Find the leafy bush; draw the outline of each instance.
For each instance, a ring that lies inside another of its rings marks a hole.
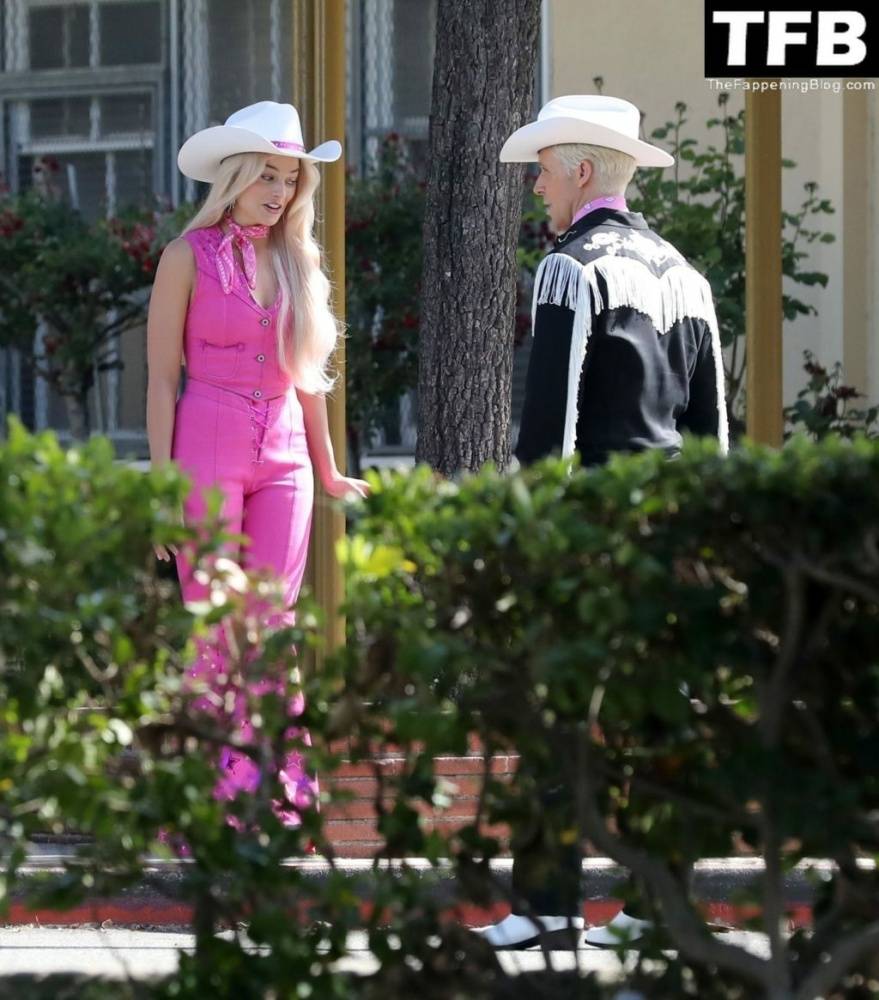
[[[346,318],[348,329],[346,352],[348,447],[356,460],[406,391],[414,387],[416,381],[424,203],[424,185],[416,174],[400,137],[392,132],[382,142],[375,170],[362,177],[350,176],[347,186],[346,215]]]
[[[169,997],[297,995],[303,983],[313,997],[604,995],[598,983],[510,981],[484,943],[454,924],[409,856],[454,866],[461,900],[486,904],[501,894],[487,861],[500,850],[498,824],[529,822],[546,809],[534,777],[503,783],[491,771],[496,753],[518,751],[536,774],[559,773],[575,792],[576,816],[542,815],[560,840],[583,836],[632,871],[665,926],[631,979],[648,997],[875,997],[877,926],[877,850],[879,666],[879,444],[865,439],[791,442],[780,452],[748,447],[723,460],[705,443],[691,442],[674,463],[652,454],[617,459],[604,469],[573,472],[554,461],[509,478],[487,471],[456,483],[437,481],[428,470],[376,480],[374,494],[354,512],[356,532],[342,547],[349,574],[349,645],[320,670],[294,677],[291,644],[306,649],[313,640],[314,613],[304,599],[296,629],[271,629],[264,622],[278,594],[215,557],[222,534],[199,542],[214,597],[197,613],[180,608],[174,586],[157,576],[151,542],[196,543],[173,516],[186,486],[171,469],[144,475],[116,465],[104,440],[69,453],[14,426],[0,453],[2,591],[0,595],[0,844],[5,858],[0,907],[8,905],[29,838],[71,826],[91,837],[62,874],[34,887],[32,901],[61,907],[141,881],[146,855],[162,852],[158,831],[190,846],[179,894],[194,905],[195,952],[156,991]],[[343,734],[363,759],[390,745],[403,760],[397,775],[377,765],[379,827],[385,843],[370,878],[370,895],[337,867],[316,811],[306,810],[300,830],[281,827],[271,805],[281,792],[273,779],[227,805],[212,798],[218,746],[236,741],[222,712],[196,711],[182,673],[199,644],[225,643],[231,687],[264,676],[274,683],[248,707],[262,722],[241,749],[262,763],[267,776],[292,741],[285,704],[301,689],[315,746],[300,750],[324,777],[338,763],[327,747]],[[756,957],[710,933],[689,889],[695,860],[728,853],[744,841],[766,861],[749,902],[771,945],[771,959]],[[457,794],[435,765],[438,755],[464,752],[476,737],[486,751],[475,821],[448,835],[424,819]],[[816,885],[815,926],[786,935],[783,875],[794,863],[814,857],[833,859],[837,870]],[[364,927],[379,969],[357,981],[338,968],[350,930]],[[317,885],[284,859],[301,854],[309,837],[330,862],[330,877]]]
[[[418,954],[437,975],[423,996],[445,998],[476,975],[458,968],[455,956],[466,931],[442,925],[423,872],[376,866],[366,899],[361,881],[337,867],[317,810],[303,810],[301,828],[282,827],[272,805],[283,794],[277,779],[263,781],[255,794],[220,803],[213,796],[219,747],[231,744],[261,763],[264,775],[276,775],[277,762],[292,746],[324,780],[338,762],[328,744],[349,731],[346,704],[332,660],[316,674],[291,650],[309,651],[319,627],[308,597],[299,600],[296,628],[268,627],[282,594],[272,581],[249,578],[217,553],[228,538],[218,528],[216,498],[204,533],[198,537],[176,523],[186,484],[172,467],[144,474],[114,462],[110,442],[96,437],[78,449],[63,450],[51,434],[29,435],[14,421],[0,449],[0,564],[4,569],[0,591],[0,917],[17,896],[38,907],[65,908],[148,881],[147,858],[171,855],[170,842],[191,856],[173,889],[176,900],[193,905],[194,953],[181,956],[179,972],[154,984],[118,987],[118,994],[174,998],[300,996],[327,998],[411,996]],[[188,662],[221,643],[227,655],[229,692],[251,684],[248,712],[255,725],[252,741],[236,737],[223,705],[211,708],[192,700],[207,693],[182,679]],[[153,543],[195,545],[212,592],[208,607],[184,609],[174,584],[157,571]],[[20,870],[31,839],[71,830],[86,838],[60,874],[22,880]],[[336,963],[348,953],[348,933],[363,926],[363,907],[369,907],[369,946],[383,967],[380,975],[356,980]],[[116,996],[116,985],[55,976],[43,995]],[[310,839],[329,862],[329,876],[318,883],[288,859],[303,855]],[[306,709],[297,721],[314,736],[314,747],[301,746],[285,706],[302,691]],[[23,997],[34,984],[19,976],[10,984],[0,976],[0,987]],[[266,694],[252,693],[253,681],[272,680]],[[396,930],[406,927],[406,950],[401,952]],[[483,946],[484,968],[497,963]],[[381,557],[364,568],[382,569]]]
[[[141,325],[146,315],[147,296],[164,242],[156,233],[166,227],[165,212],[133,211],[120,218],[90,223],[64,202],[48,200],[34,191],[17,196],[0,194],[0,232],[4,240],[4,266],[0,281],[3,294],[0,309],[0,346],[15,347],[36,374],[47,382],[67,403],[71,432],[75,438],[85,438],[90,430],[89,395],[99,372],[121,367],[116,348],[119,337]],[[34,340],[40,323],[46,324],[41,341]]]
[[[256,793],[221,803],[213,798],[220,746],[233,744],[273,776],[288,747],[300,751],[313,769],[326,774],[333,763],[325,749],[305,747],[290,725],[286,704],[303,689],[310,701],[301,722],[318,733],[327,729],[327,679],[307,673],[291,651],[309,649],[317,625],[307,600],[301,602],[297,628],[270,628],[271,613],[281,602],[281,590],[269,580],[249,579],[217,554],[226,537],[218,530],[216,502],[203,540],[177,525],[176,515],[187,485],[171,467],[146,474],[114,463],[110,442],[96,437],[80,449],[64,451],[49,433],[32,438],[15,422],[0,449],[0,507],[4,512],[0,543],[0,859],[0,914],[15,894],[25,891],[18,874],[31,838],[73,830],[87,838],[61,875],[30,886],[31,904],[63,908],[89,897],[116,893],[145,879],[146,857],[171,853],[164,841],[187,848],[194,862],[183,870],[179,899],[194,906],[195,955],[182,958],[180,972],[157,989],[163,997],[264,996],[270,985],[289,996],[299,983],[311,982],[315,998],[346,995],[331,966],[343,949],[347,925],[358,916],[349,884],[339,875],[313,894],[301,870],[281,861],[304,853],[308,838],[324,847],[318,811],[303,810],[301,829],[283,827],[272,803],[283,796],[277,777],[262,782]],[[207,693],[182,676],[198,649],[207,654],[215,643],[226,649],[228,693],[265,678],[264,693],[248,696],[254,738],[235,737],[225,698],[218,706],[192,700]],[[176,584],[158,575],[153,542],[195,545],[212,588],[209,606],[189,612],[181,606]],[[315,928],[310,907],[333,911],[333,925]],[[263,958],[247,953],[248,941],[270,948]]]
[[[707,120],[708,133],[719,138],[702,145],[687,132],[687,103],[676,103],[673,118],[649,132],[652,139],[661,141],[676,160],[671,169],[644,169],[636,171],[629,203],[632,210],[642,212],[651,226],[672,243],[707,277],[713,289],[721,338],[726,354],[727,398],[734,429],[743,430],[743,386],[746,363],[744,336],[745,256],[744,109],[732,115],[727,109],[729,94],[718,94],[718,116]],[[828,275],[808,268],[809,247],[816,242],[834,242],[835,236],[821,228],[821,217],[835,212],[830,201],[820,196],[817,182],[806,182],[802,203],[794,210],[783,210],[782,265],[787,287],[827,285]],[[786,321],[818,310],[787,291],[783,297],[783,310]],[[794,168],[794,161],[783,160],[783,168]],[[604,81],[597,76],[595,83],[600,91]]]
[[[851,437],[857,433],[875,434],[879,407],[874,405],[863,409],[851,407],[851,401],[866,398],[852,386],[843,383],[842,365],[837,361],[830,370],[818,363],[811,351],[806,351],[804,366],[808,379],[806,386],[799,392],[795,403],[785,409],[785,417],[791,433],[802,431],[818,441],[829,434],[838,434],[845,437]]]
[[[408,765],[387,786],[383,827],[391,854],[450,855],[472,899],[497,895],[485,862],[499,847],[492,824],[531,822],[539,813],[562,842],[581,835],[635,873],[665,928],[653,944],[654,970],[638,972],[637,985],[652,997],[875,997],[875,956],[879,948],[879,874],[861,861],[879,854],[877,755],[879,751],[879,444],[862,439],[814,444],[800,438],[779,452],[749,446],[723,460],[706,443],[690,442],[674,463],[654,454],[616,459],[607,468],[569,473],[564,463],[550,462],[508,479],[489,472],[455,483],[439,482],[424,468],[405,478],[384,477],[355,521],[356,536],[345,548],[349,576],[348,715],[354,740],[364,747],[384,738],[401,749]],[[772,954],[765,960],[710,934],[689,890],[694,861],[728,854],[744,841],[765,861],[765,873],[754,880],[752,927],[766,931]],[[438,797],[454,796],[434,766],[437,755],[461,751],[475,733],[488,753],[476,820],[446,842],[420,827],[417,813]],[[817,857],[836,862],[834,877],[819,885],[813,928],[786,935],[783,874],[799,861]],[[534,779],[504,785],[492,777],[491,755],[518,750],[532,773],[561,777],[575,792],[577,822],[545,810]],[[670,944],[680,950],[676,961],[659,949]]]

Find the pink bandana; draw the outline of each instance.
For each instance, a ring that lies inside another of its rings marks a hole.
[[[626,200],[623,195],[616,195],[614,196],[602,196],[591,201],[580,207],[573,217],[571,224],[572,225],[588,214],[601,208],[611,208],[615,210],[624,212],[628,211]]]
[[[240,226],[227,216],[224,221],[228,228],[217,250],[216,261],[219,279],[224,292],[228,294],[232,288],[234,277],[234,259],[233,246],[237,246],[241,253],[245,278],[250,289],[256,289],[256,254],[251,240],[265,238],[270,228],[266,225]]]

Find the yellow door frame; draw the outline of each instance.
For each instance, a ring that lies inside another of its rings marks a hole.
[[[746,426],[748,437],[757,442],[779,447],[783,441],[782,286],[781,127],[781,90],[765,90],[760,92],[748,90],[745,99],[745,130],[746,304]]]

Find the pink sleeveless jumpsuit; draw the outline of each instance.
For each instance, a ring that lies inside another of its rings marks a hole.
[[[216,255],[223,236],[219,226],[185,233],[196,260],[196,280],[184,327],[184,352],[187,377],[185,390],[177,404],[171,456],[194,482],[183,513],[187,524],[198,524],[205,512],[204,489],[218,487],[223,497],[222,514],[229,531],[248,539],[237,559],[245,569],[268,570],[283,581],[286,607],[283,624],[290,624],[305,569],[313,504],[313,477],[301,407],[293,385],[278,363],[276,337],[277,305],[264,309],[253,297],[239,265],[234,266],[230,291],[225,292],[219,279]],[[288,802],[278,810],[284,823],[298,824],[297,810],[315,802],[317,785],[304,771],[300,754],[289,754],[279,774]],[[253,791],[260,781],[259,769],[248,756],[225,747],[221,755],[217,798],[232,798],[241,790]],[[184,602],[206,599],[207,589],[193,579],[191,567],[182,553],[176,561]],[[221,673],[222,654],[216,647],[190,668],[190,676],[211,683],[211,676]],[[244,694],[235,697],[234,722],[244,740],[251,736]],[[291,715],[302,712],[302,702],[291,706]]]

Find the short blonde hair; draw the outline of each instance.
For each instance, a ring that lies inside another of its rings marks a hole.
[[[600,194],[611,195],[623,195],[635,172],[636,164],[634,157],[620,151],[596,145],[571,143],[555,145],[552,149],[568,174],[572,174],[583,160],[589,160],[593,166],[595,177],[595,182]]]

